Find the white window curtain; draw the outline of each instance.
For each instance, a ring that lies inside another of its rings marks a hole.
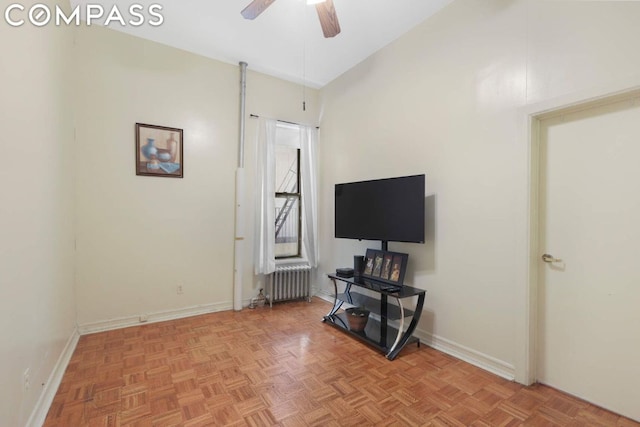
[[[303,228],[302,232],[304,249],[308,262],[312,268],[317,267],[318,257],[318,249],[317,204],[318,199],[317,176],[317,152],[318,130],[312,127],[306,126],[300,126],[300,161],[302,194],[301,195],[301,202],[303,209]]]
[[[254,246],[255,274],[269,274],[275,271],[275,149],[277,139],[277,121],[272,119],[259,118],[256,146],[256,207],[255,228],[256,236]],[[308,126],[299,126],[299,132],[300,138],[301,200],[303,220],[302,225],[303,252],[310,266],[316,268],[318,263],[317,208],[318,193],[317,184],[317,152],[318,130]]]
[[[259,118],[256,146],[256,204],[255,227],[256,235],[254,245],[255,274],[269,274],[275,271],[275,149],[277,120]]]

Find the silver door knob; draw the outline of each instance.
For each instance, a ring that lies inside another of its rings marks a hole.
[[[548,254],[543,254],[542,256],[542,260],[545,262],[549,263],[558,262],[562,262],[562,260],[560,259],[554,258],[552,255]]]

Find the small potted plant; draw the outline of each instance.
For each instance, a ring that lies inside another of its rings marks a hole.
[[[356,332],[360,332],[364,331],[366,325],[369,317],[370,311],[363,307],[353,307],[345,310],[345,311],[349,326],[349,330]]]

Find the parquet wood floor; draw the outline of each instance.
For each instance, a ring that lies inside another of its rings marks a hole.
[[[320,321],[330,306],[325,302],[315,298],[312,303],[294,302],[239,312],[223,312],[93,334],[81,337],[46,419],[45,427],[96,426],[448,426],[636,426],[640,425],[550,388],[538,385],[525,388],[425,346],[408,345],[395,361],[388,361],[381,354]]]

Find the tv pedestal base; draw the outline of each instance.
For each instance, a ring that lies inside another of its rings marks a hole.
[[[334,286],[334,304],[328,314],[323,317],[322,321],[352,336],[382,352],[390,360],[394,360],[407,344],[414,342],[419,346],[420,342],[418,338],[412,336],[419,321],[422,312],[426,291],[408,286],[403,286],[397,291],[388,290],[388,285],[359,277],[346,278],[331,274],[327,274]],[[337,312],[345,302],[351,306],[362,307],[379,316],[379,320],[370,317],[364,331],[350,331],[347,314]],[[415,296],[419,297],[414,309],[406,309],[401,300]],[[361,289],[366,289],[377,294],[376,298],[357,291]],[[338,293],[338,281],[345,285],[344,293]],[[398,321],[398,327],[390,326],[388,321]],[[404,329],[406,318],[411,318],[408,328]],[[390,297],[395,300],[396,304],[389,302]]]

